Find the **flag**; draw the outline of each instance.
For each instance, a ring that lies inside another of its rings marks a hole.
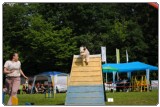
[[[116,55],[117,63],[120,63],[120,53],[119,49],[116,48]]]
[[[129,60],[128,56],[128,53],[126,49],[126,60],[127,64]]]
[[[101,46],[101,52],[102,58],[102,62],[105,62],[105,64],[107,59],[106,56],[106,47]]]

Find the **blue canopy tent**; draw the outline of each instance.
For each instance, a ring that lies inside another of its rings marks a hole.
[[[131,76],[131,72],[136,71],[140,71],[144,70],[142,71],[146,70],[146,75],[148,82],[149,80],[149,72],[152,71],[158,70],[158,67],[150,65],[140,62],[136,61],[138,62],[134,62],[122,63],[117,63],[119,64],[115,63],[107,63],[102,65],[102,68],[107,67],[111,67],[119,69],[118,70],[118,72],[127,72],[128,74],[128,78],[132,77]],[[104,72],[102,73],[107,73],[107,71],[105,70],[101,70]],[[113,81],[115,81],[114,79]]]
[[[34,78],[32,86],[31,93],[33,93],[33,89],[35,85],[35,80],[36,82],[37,77],[42,77],[40,76],[47,77],[48,81],[48,83],[52,83],[53,82],[52,79],[54,76],[59,75],[67,75],[68,77],[68,74],[60,72],[54,71],[46,71],[48,72],[44,72],[34,76]]]
[[[136,61],[138,62],[121,63],[117,64],[118,63],[110,63],[104,64],[103,63],[102,68],[105,67],[109,67],[107,66],[111,67],[119,69],[118,70],[118,72],[128,72],[137,71],[149,69],[150,71],[157,70],[158,70],[158,67],[157,67],[150,65],[140,62]],[[105,72],[105,71],[106,70],[102,71]]]
[[[111,66],[107,66],[102,68],[103,72],[111,72],[113,73],[113,83],[115,83],[115,78],[116,72],[119,70],[117,68],[109,67]],[[107,81],[107,73],[106,74],[106,83]]]

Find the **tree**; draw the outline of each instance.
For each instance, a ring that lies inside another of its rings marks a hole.
[[[3,9],[3,59],[5,62],[8,58],[10,52],[17,51],[20,55],[24,71],[30,74],[37,74],[37,73],[49,70],[58,70],[66,72],[70,72],[73,54],[79,54],[79,47],[82,45],[86,45],[89,50],[91,54],[100,54],[101,50],[100,49],[101,46],[107,46],[107,56],[108,62],[116,62],[115,49],[120,48],[121,62],[126,62],[125,54],[126,48],[128,51],[130,61],[139,61],[147,63],[154,65],[158,65],[158,39],[158,11],[146,3],[108,3],[104,4],[100,3],[88,3],[84,4],[80,3],[44,3],[46,4],[38,3],[16,3],[11,5],[7,4],[4,4]]]

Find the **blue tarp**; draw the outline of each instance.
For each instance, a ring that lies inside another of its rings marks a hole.
[[[151,71],[159,70],[158,69],[158,67],[150,65],[140,62],[136,61],[138,62],[134,62],[122,63],[116,64],[118,63],[110,63],[104,64],[103,63],[102,68],[105,67],[109,66],[110,67],[117,68],[118,70],[118,72],[129,72],[136,71],[140,71],[148,69]],[[104,73],[108,71],[103,70]]]

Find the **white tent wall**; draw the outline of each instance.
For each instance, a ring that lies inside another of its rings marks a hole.
[[[54,93],[58,92],[56,90],[60,91],[59,88],[62,87],[66,87],[67,90],[68,76],[68,74],[60,73],[62,74],[58,74],[54,76]],[[62,91],[62,90],[61,89],[61,91]]]
[[[68,75],[60,74],[56,76],[56,80],[55,84],[67,85],[67,81]]]
[[[33,89],[35,85],[35,83],[38,77],[41,76],[42,77],[43,76],[48,78],[48,83],[51,83],[54,87],[54,93],[56,93],[56,85],[60,84],[58,83],[60,82],[62,84],[67,85],[68,81],[68,79],[69,75],[64,73],[60,73],[62,74],[50,75],[45,75],[41,74],[43,75],[38,75],[34,76],[32,87],[31,91],[31,95],[33,93]],[[60,81],[59,78],[60,80],[60,76],[64,76],[67,78],[62,80]]]

